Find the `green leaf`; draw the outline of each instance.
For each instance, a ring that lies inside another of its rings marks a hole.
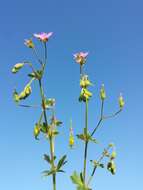
[[[44,160],[45,160],[50,164],[51,164],[51,160],[49,155],[45,154],[44,155]]]
[[[59,170],[56,172],[60,172],[65,173],[65,171],[63,170]]]
[[[81,172],[79,176],[75,170],[74,172],[70,177],[72,181],[77,187],[76,186],[77,190],[92,190],[90,188],[85,185],[84,184],[81,178]]]
[[[78,139],[80,139],[84,141],[86,140],[86,138],[84,134],[78,134],[76,135]]]
[[[95,143],[98,143],[96,139],[92,137],[88,132],[87,135],[84,128],[84,134],[80,134],[76,135],[78,139],[80,139],[84,141],[91,141]]]
[[[57,165],[57,169],[58,171],[61,167],[67,163],[67,161],[65,160],[67,156],[65,154],[59,161]]]
[[[80,176],[80,178],[82,182],[84,182],[83,175],[81,171]]]
[[[60,126],[63,122],[59,121],[60,120],[55,120],[55,124],[56,126]]]
[[[32,78],[38,79],[38,80],[42,78],[43,72],[42,70],[38,70],[34,72],[33,72],[27,75]]]
[[[88,133],[87,136],[88,141],[91,141],[95,143],[98,143],[96,139],[94,138]]]
[[[48,171],[50,170],[46,170],[41,173],[45,176],[48,176],[54,174],[55,172],[55,170],[52,170]]]
[[[97,162],[99,161],[94,160],[90,160],[90,162],[92,162],[94,167],[99,167],[104,168],[104,164]]]
[[[79,186],[83,186],[83,182],[82,182],[80,177],[75,170],[74,172],[70,177],[73,183]]]
[[[52,132],[53,136],[55,136],[59,134],[59,132],[55,130],[55,131]]]
[[[104,168],[104,164],[101,163],[100,162],[99,167]]]
[[[46,105],[44,105],[46,109],[48,109],[54,106],[55,104],[55,99],[53,98],[46,99],[45,97],[44,104]]]

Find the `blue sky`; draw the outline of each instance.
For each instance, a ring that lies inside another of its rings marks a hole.
[[[73,170],[80,171],[82,166],[82,157],[81,152],[83,148],[82,144],[76,141],[76,147],[72,151],[68,149],[68,143],[69,121],[72,116],[75,134],[82,132],[83,116],[84,116],[83,107],[78,101],[79,89],[79,70],[78,65],[74,63],[72,54],[79,51],[88,51],[89,55],[86,67],[86,71],[95,86],[91,89],[94,94],[93,99],[90,103],[89,108],[90,117],[89,128],[92,129],[97,122],[100,107],[99,90],[102,83],[104,83],[107,91],[107,98],[105,106],[105,112],[110,113],[118,108],[118,104],[117,99],[120,92],[123,93],[126,103],[125,109],[117,118],[105,122],[101,130],[97,131],[96,138],[105,145],[113,141],[117,147],[117,175],[111,176],[108,172],[99,169],[96,174],[93,184],[93,189],[102,189],[119,190],[121,189],[140,190],[142,186],[143,170],[142,159],[143,161],[142,143],[143,125],[142,116],[142,102],[143,92],[142,87],[143,79],[142,75],[143,65],[143,27],[142,22],[143,14],[142,10],[143,2],[138,0],[122,0],[118,1],[104,0],[91,0],[87,1],[81,0],[71,1],[63,0],[19,1],[14,0],[10,2],[6,1],[1,1],[0,12],[1,33],[0,38],[0,56],[1,60],[0,79],[0,111],[1,115],[0,150],[0,189],[7,190],[28,190],[51,189],[51,178],[43,179],[40,173],[48,167],[42,159],[42,155],[49,151],[48,144],[42,139],[38,142],[33,139],[33,126],[39,116],[39,110],[27,109],[16,107],[12,100],[12,92],[15,85],[20,91],[28,80],[26,74],[29,69],[23,69],[17,76],[13,76],[10,71],[14,64],[26,58],[37,64],[34,60],[30,50],[23,45],[23,40],[30,37],[33,33],[43,31],[47,32],[51,31],[55,33],[48,43],[48,61],[47,70],[45,78],[45,89],[48,97],[55,97],[57,104],[56,109],[57,115],[63,122],[63,127],[60,129],[61,133],[56,142],[56,150],[57,156],[67,153],[69,162],[65,168],[67,172],[58,176],[58,189],[61,190],[65,189],[74,190],[75,186],[71,182],[69,178]],[[33,93],[26,103],[37,103],[39,100],[39,94],[36,84],[33,87]],[[97,158],[101,150],[98,145],[90,146],[89,153],[89,158]]]

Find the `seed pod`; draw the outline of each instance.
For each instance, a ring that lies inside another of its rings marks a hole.
[[[104,84],[102,84],[102,86],[100,90],[100,96],[101,100],[104,100],[106,98],[106,94],[104,86]]]
[[[119,105],[121,109],[123,108],[125,104],[122,94],[120,94],[119,99]]]

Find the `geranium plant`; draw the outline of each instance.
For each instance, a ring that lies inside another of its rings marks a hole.
[[[39,87],[41,101],[39,105],[40,105],[41,114],[38,119],[35,123],[34,132],[34,136],[36,140],[39,140],[39,135],[42,134],[49,143],[49,154],[44,154],[44,159],[49,165],[50,166],[48,170],[43,171],[43,175],[46,176],[52,176],[53,188],[53,190],[56,190],[56,173],[59,172],[64,172],[63,167],[67,161],[66,160],[66,155],[63,155],[58,162],[55,153],[55,139],[58,134],[59,134],[58,127],[63,124],[62,123],[59,119],[57,119],[55,111],[55,99],[53,98],[47,98],[47,97],[44,91],[43,82],[43,78],[45,73],[45,69],[47,62],[47,43],[52,35],[52,32],[48,33],[44,33],[34,34],[32,38],[25,40],[25,45],[30,49],[31,49],[39,63],[38,69],[36,68],[36,64],[34,64],[29,61],[25,60],[21,62],[16,64],[12,69],[12,73],[16,74],[17,73],[25,66],[29,66],[32,72],[28,73],[29,80],[28,82],[22,91],[22,92],[18,93],[16,89],[14,89],[13,96],[14,100],[17,104],[19,106],[30,108],[28,107],[35,107],[32,105],[26,105],[22,103],[21,102],[27,98],[29,97],[32,92],[32,84],[34,81],[38,83]],[[44,57],[42,58],[39,57],[38,52],[36,48],[33,39],[34,38],[40,42],[44,47]],[[48,111],[48,115],[47,117],[47,113]]]
[[[81,89],[79,97],[79,102],[85,104],[85,125],[84,125],[82,133],[76,135],[78,139],[82,141],[84,143],[83,164],[83,170],[80,172],[74,171],[71,177],[72,182],[76,185],[76,189],[79,190],[91,190],[90,184],[93,178],[98,167],[103,168],[105,168],[105,164],[107,169],[110,173],[114,175],[116,171],[116,167],[115,162],[116,154],[115,147],[113,143],[109,143],[107,147],[103,149],[101,156],[98,158],[93,158],[89,160],[88,157],[88,148],[90,143],[98,143],[95,137],[94,137],[96,132],[100,127],[102,122],[107,119],[112,118],[118,115],[122,110],[124,106],[124,100],[122,96],[122,94],[120,94],[119,99],[119,106],[118,110],[114,113],[110,115],[105,115],[104,112],[104,102],[106,98],[106,94],[104,86],[104,84],[102,84],[100,91],[101,106],[100,117],[99,115],[99,120],[96,125],[95,128],[89,128],[88,123],[88,112],[89,102],[92,96],[92,92],[88,88],[93,85],[88,76],[84,71],[83,68],[85,67],[87,59],[88,53],[89,52],[80,52],[73,55],[76,63],[79,65],[80,69],[80,79],[79,83]],[[87,170],[89,173],[89,166],[87,166],[88,161],[90,161],[93,167],[93,168],[90,174],[88,173],[87,175]],[[103,162],[104,158],[106,158],[107,163]],[[68,142],[73,144],[73,140]],[[72,135],[72,139],[74,138]]]

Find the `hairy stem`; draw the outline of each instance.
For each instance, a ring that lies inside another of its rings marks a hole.
[[[84,185],[86,181],[86,172],[87,158],[88,145],[88,141],[87,138],[85,142],[84,157],[84,164],[83,171],[83,175]],[[88,100],[86,100],[85,116],[85,131],[84,132],[87,137],[88,129]]]
[[[47,127],[48,125],[48,124],[46,112],[45,103],[45,99],[44,92],[42,86],[41,79],[39,80],[40,92],[42,101],[42,105],[44,117],[45,123]],[[53,171],[55,169],[54,162],[54,143],[52,135],[49,139],[50,146],[50,150],[51,160],[52,161],[51,164]],[[54,173],[52,174],[53,182],[53,190],[56,190],[56,174]]]
[[[51,164],[53,171],[55,169],[54,160],[54,140],[52,136],[51,136],[49,140],[50,140],[50,147],[51,161],[52,161]],[[56,174],[55,172],[52,176],[53,180],[53,190],[56,190]]]

